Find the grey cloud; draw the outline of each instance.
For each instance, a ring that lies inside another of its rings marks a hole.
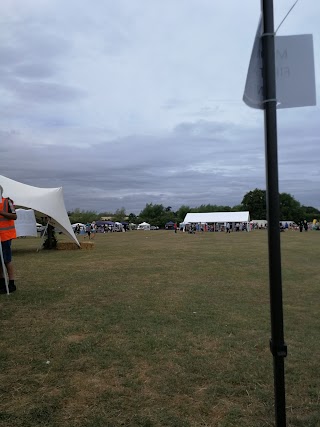
[[[221,137],[221,133],[225,132],[227,128],[225,123],[213,122],[204,120],[200,120],[196,122],[181,123],[175,127],[174,132],[178,134],[190,137],[197,137],[199,138],[204,137],[206,138],[218,135]]]
[[[2,103],[2,110],[0,120],[0,129],[2,125],[7,129],[15,129],[18,125],[19,128],[32,127],[32,129],[37,129],[37,132],[42,129],[47,128],[48,132],[53,131],[57,132],[58,128],[66,128],[74,125],[74,120],[70,117],[61,109],[56,109],[54,104],[42,103],[30,103],[29,99],[21,98],[17,99],[16,97],[8,97],[7,101]]]
[[[90,148],[79,147],[76,151],[60,146],[37,146],[22,150],[24,161],[24,167],[22,171],[17,170],[13,178],[29,184],[47,187],[63,186],[67,205],[71,209],[77,207],[101,211],[106,210],[114,210],[122,206],[131,211],[139,212],[147,202],[162,203],[176,208],[183,204],[195,205],[204,203],[231,204],[239,204],[244,193],[240,190],[256,188],[263,180],[263,159],[256,152],[249,153],[229,140],[222,144],[218,141],[214,142],[205,138],[199,139],[192,135],[192,128],[186,147],[184,134],[179,138],[175,132],[162,138],[150,136],[134,136],[107,142],[94,143]],[[9,172],[15,161],[13,156],[6,158],[6,167]],[[19,144],[23,145],[23,140],[19,137],[15,142],[15,153]],[[211,130],[209,123],[203,123],[203,128]]]
[[[13,26],[11,37],[4,38],[0,51],[0,66],[1,84],[2,88],[22,99],[33,102],[51,102],[58,103],[74,101],[84,96],[84,91],[77,88],[66,85],[54,80],[59,70],[57,63],[58,59],[60,61],[70,53],[71,45],[68,40],[52,32],[43,25],[27,20],[22,22],[17,26]]]
[[[75,101],[85,96],[85,91],[65,85],[51,82],[39,81],[35,82],[25,81],[11,78],[1,83],[4,88],[23,100],[36,103],[61,103]]]
[[[166,110],[171,110],[184,107],[189,103],[188,101],[181,99],[174,98],[170,98],[163,104],[162,108]]]
[[[11,47],[5,46],[0,46],[0,67],[3,68],[7,68],[11,66],[21,62],[21,51]]]
[[[49,66],[48,64],[52,65],[54,61],[67,55],[70,50],[69,42],[59,37],[55,37],[51,36],[47,37],[45,33],[39,33],[38,37],[31,36],[27,32],[20,35],[20,39],[17,34],[16,36],[18,39],[5,45],[3,41],[0,50],[0,67],[14,73],[15,68],[20,75],[21,73],[18,67],[33,67],[33,73],[35,73],[35,63],[44,73],[44,68],[47,68],[46,75],[50,74]]]
[[[21,77],[27,79],[42,79],[46,78],[51,77],[56,73],[57,69],[58,68],[52,65],[35,63],[25,63],[17,66],[13,69],[13,74],[17,76],[17,77]]]
[[[42,59],[40,58],[51,59],[61,57],[66,55],[70,50],[72,46],[68,38],[58,33],[56,29],[47,21],[37,22],[33,20],[28,19],[19,21],[19,24],[11,26],[11,28],[7,30],[7,36],[8,34],[6,45],[2,44],[2,48],[9,49],[14,53],[17,60],[23,62],[27,60],[33,61],[35,58]]]

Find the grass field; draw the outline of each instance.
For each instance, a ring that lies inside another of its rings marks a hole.
[[[15,240],[13,249],[18,291],[14,295],[0,295],[1,338],[0,343],[0,388],[0,427],[107,427],[128,426],[133,427],[274,426],[274,407],[272,357],[269,349],[270,327],[267,252],[267,236],[265,230],[246,233],[208,233],[192,235],[166,231],[97,234],[94,250],[46,251],[35,252],[41,240],[33,238]],[[288,426],[320,427],[320,286],[319,249],[320,233],[287,231],[281,234],[282,253],[285,338],[289,356],[285,359]]]

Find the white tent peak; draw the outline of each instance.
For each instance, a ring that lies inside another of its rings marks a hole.
[[[0,184],[3,188],[3,197],[10,197],[14,202],[17,205],[32,209],[34,210],[37,218],[43,217],[53,226],[57,228],[75,242],[79,247],[80,245],[74,233],[65,207],[62,187],[54,188],[44,188],[36,187],[16,181],[0,175]]]

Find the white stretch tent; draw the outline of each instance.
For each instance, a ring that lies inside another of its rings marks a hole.
[[[17,205],[33,209],[35,212],[36,217],[40,218],[44,217],[44,220],[72,239],[80,248],[80,245],[73,231],[64,203],[62,187],[56,188],[43,188],[35,187],[15,181],[0,175],[0,184],[3,188],[3,197],[10,197],[14,202]]]
[[[239,212],[218,212],[196,213],[187,213],[184,219],[183,223],[202,223],[200,224],[209,223],[247,223],[247,230],[249,230],[248,225],[250,218],[249,211],[241,211]]]
[[[15,226],[17,237],[28,236],[32,236],[37,237],[37,229],[35,215],[33,210],[31,209],[25,210],[27,209],[16,209],[17,218],[15,221]]]

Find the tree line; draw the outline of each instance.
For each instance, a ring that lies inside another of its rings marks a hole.
[[[138,215],[131,213],[127,214],[125,208],[117,209],[114,213],[108,212],[85,211],[78,208],[68,213],[71,223],[79,222],[84,223],[95,221],[105,217],[110,217],[114,221],[124,222],[125,221],[137,224],[144,221],[159,227],[164,227],[167,222],[171,221],[179,223],[183,221],[187,212],[219,212],[242,211],[249,211],[251,220],[257,220],[266,219],[266,191],[257,188],[245,194],[240,205],[230,206],[213,205],[209,204],[192,207],[185,205],[180,206],[179,210],[173,211],[171,206],[166,207],[161,204],[146,203],[146,205]],[[280,193],[280,221],[294,221],[297,223],[302,220],[306,220],[311,223],[315,219],[320,220],[320,211],[314,207],[301,205],[293,196],[287,193]]]

